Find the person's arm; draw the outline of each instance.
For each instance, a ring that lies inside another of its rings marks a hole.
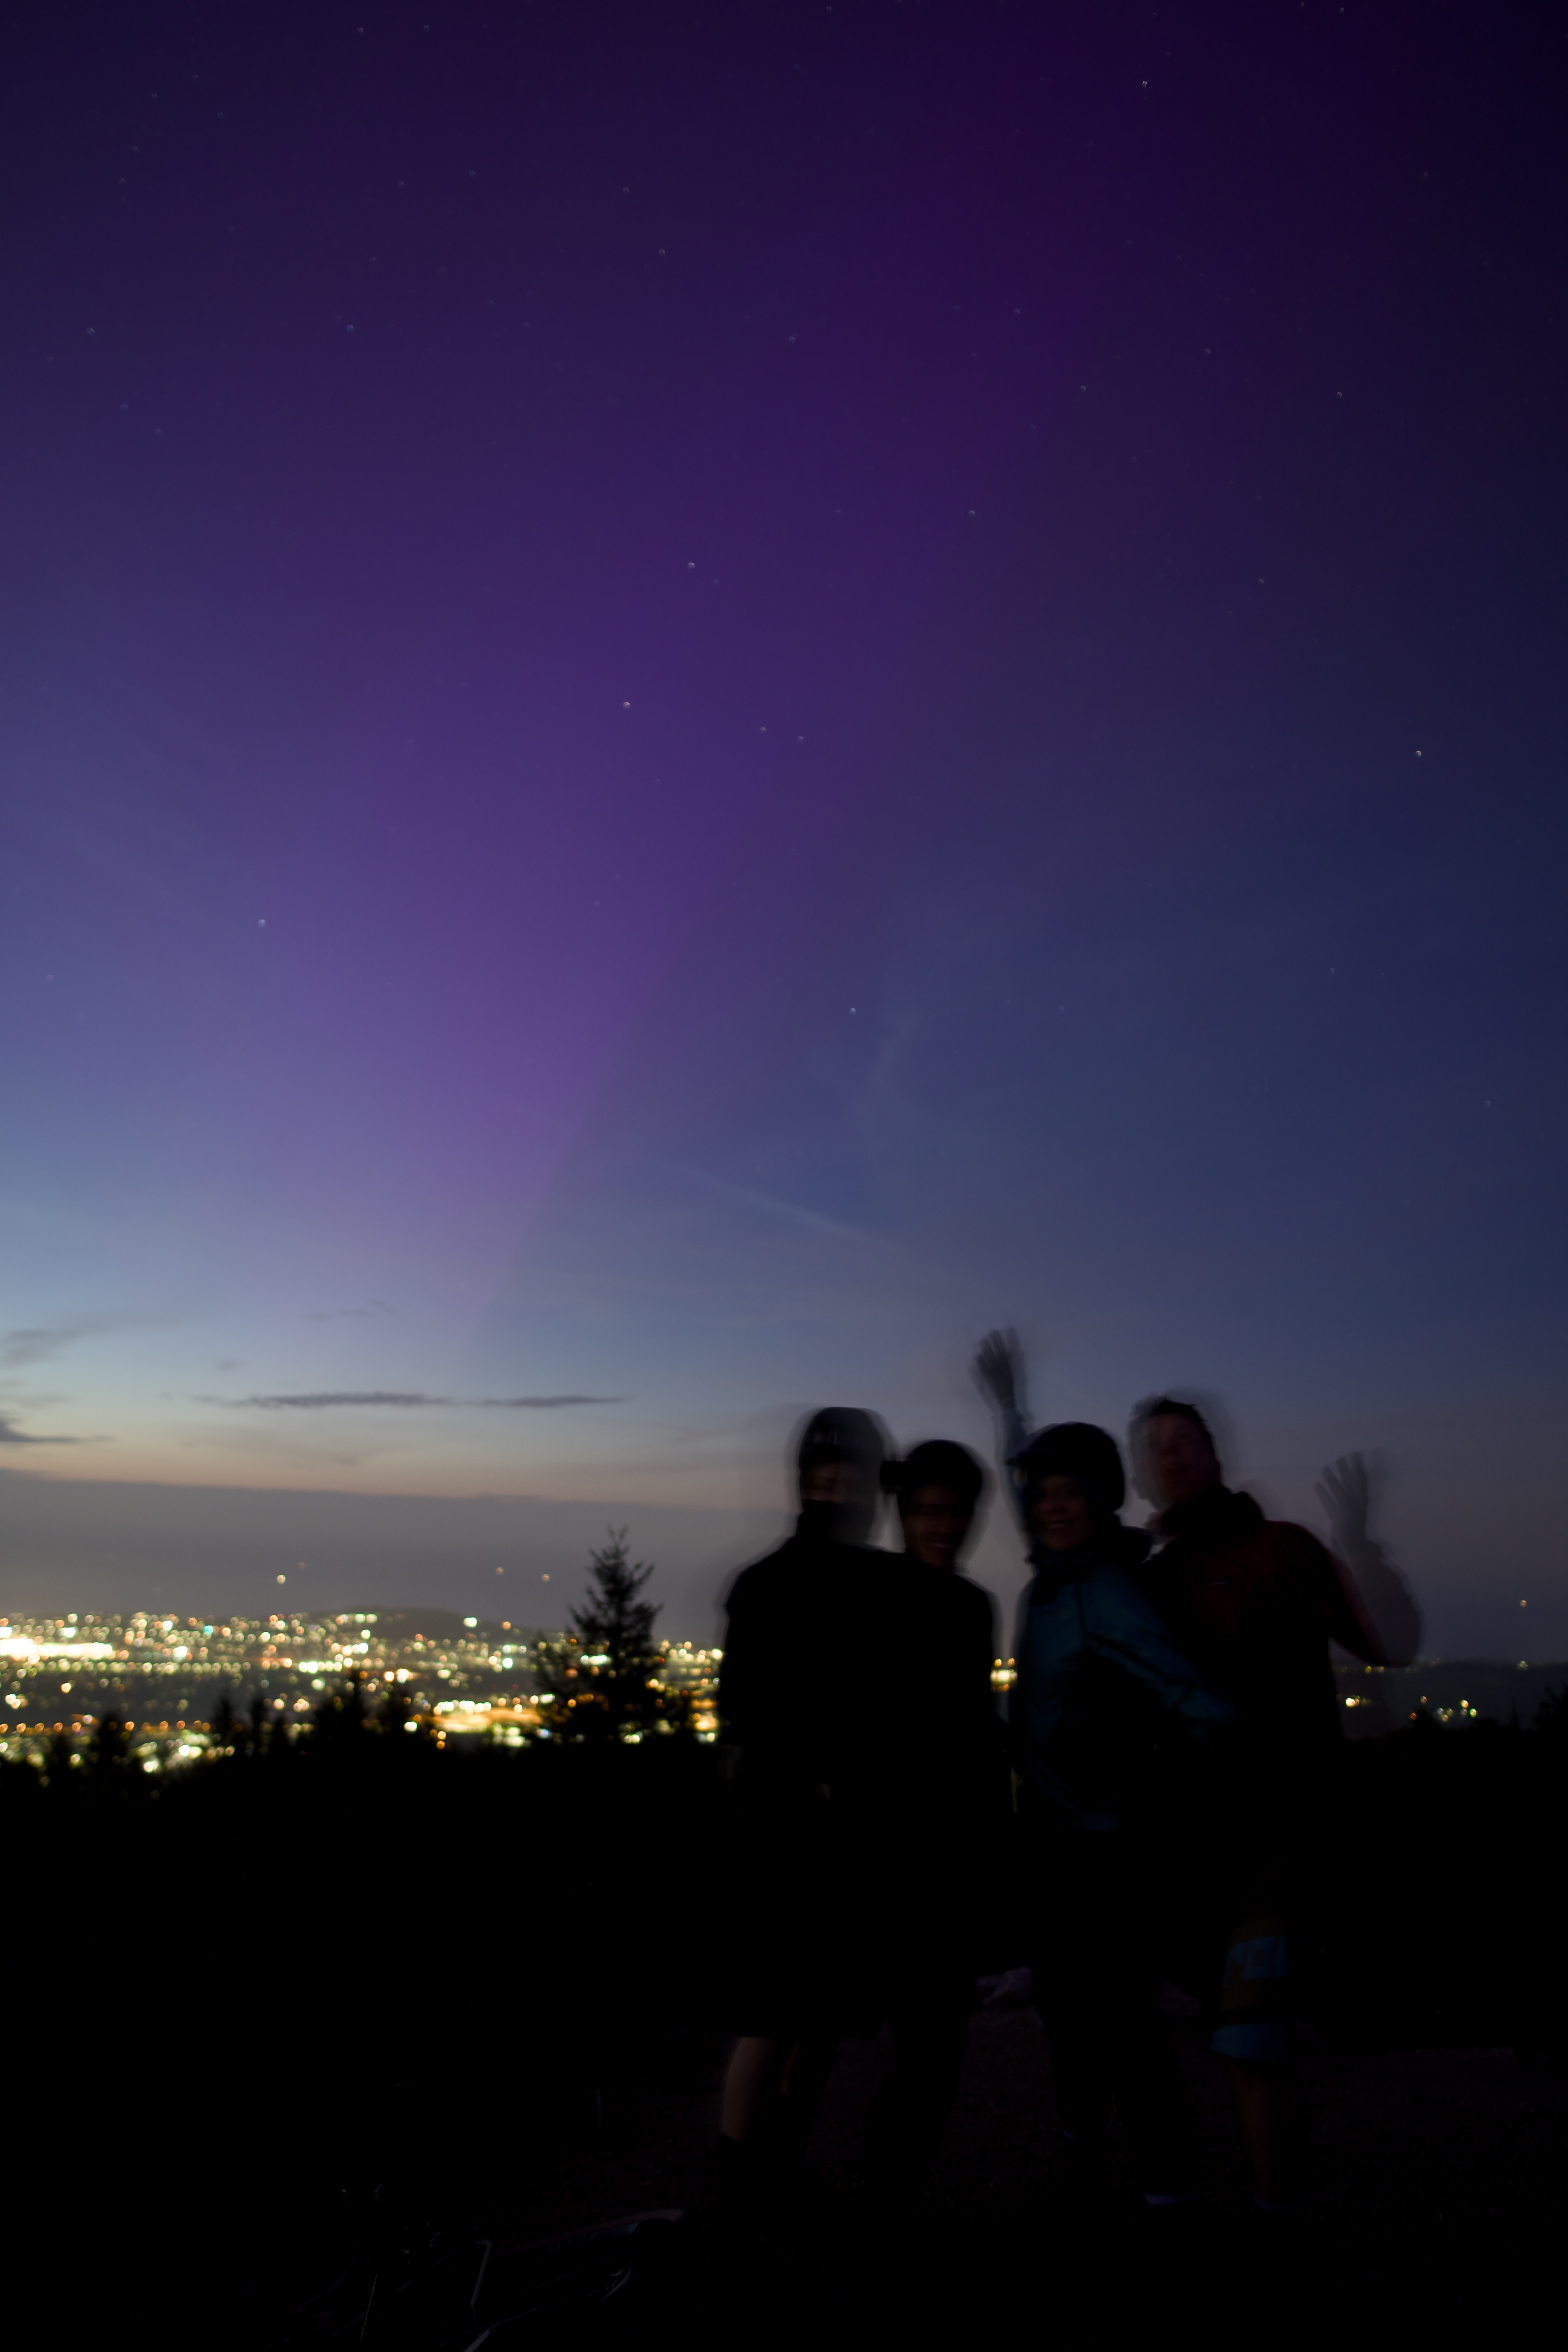
[[[1089,1650],[1119,1667],[1155,1698],[1163,1709],[1194,1732],[1210,1735],[1229,1724],[1236,1712],[1230,1703],[1213,1690],[1197,1667],[1178,1649],[1157,1609],[1131,1577],[1116,1571],[1100,1571],[1085,1589],[1085,1635]]]
[[[726,1622],[718,1694],[718,1711],[725,1741],[736,1747],[744,1743],[753,1727],[756,1711],[756,1646],[746,1571],[742,1571],[732,1585],[726,1606]]]
[[[991,1405],[995,1427],[999,1481],[1010,1498],[1014,1514],[1027,1544],[1033,1539],[1024,1511],[1023,1496],[1011,1465],[1012,1457],[1022,1449],[1027,1435],[1024,1356],[1016,1333],[1012,1328],[989,1332],[979,1345],[973,1363],[974,1378]]]
[[[1384,1546],[1370,1532],[1370,1478],[1363,1456],[1354,1453],[1324,1468],[1315,1490],[1331,1522],[1331,1542],[1329,1557],[1334,1581],[1327,1629],[1331,1639],[1365,1662],[1379,1666],[1405,1666],[1414,1662],[1422,1634],[1419,1611],[1410,1589]]]

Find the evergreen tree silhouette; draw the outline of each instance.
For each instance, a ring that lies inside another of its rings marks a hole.
[[[650,1695],[656,1703],[657,1728],[679,1734],[694,1741],[696,1735],[697,1695],[688,1687],[668,1685]]]
[[[654,1564],[629,1561],[626,1530],[611,1530],[606,1547],[590,1553],[588,1605],[570,1612],[575,1630],[571,1654],[550,1675],[557,1704],[551,1710],[551,1729],[556,1735],[574,1738],[610,1737],[649,1725],[659,1713],[660,1695],[649,1685],[663,1660],[652,1634],[659,1606],[639,1597],[654,1571]]]
[[[249,1727],[248,1744],[252,1753],[258,1756],[262,1752],[264,1729],[268,1717],[267,1703],[263,1692],[258,1689],[252,1694],[248,1713]]]
[[[238,1746],[237,1736],[239,1727],[229,1690],[226,1685],[221,1692],[211,1719],[210,1733],[214,1748],[219,1754]]]

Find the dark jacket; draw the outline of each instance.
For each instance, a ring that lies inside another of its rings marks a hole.
[[[862,1682],[871,1666],[886,1555],[816,1535],[804,1517],[795,1533],[772,1553],[741,1571],[730,1591],[718,1706],[725,1739],[739,1750],[740,1782],[750,1789],[808,1793],[863,1767]]]
[[[1005,1807],[1008,1796],[1004,1728],[992,1682],[996,1638],[994,1605],[990,1593],[953,1570],[928,1567],[906,1555],[883,1555],[879,1690],[870,1711],[873,1780],[868,1791],[887,1812],[912,1821],[953,1819]]]
[[[1303,1527],[1268,1520],[1252,1496],[1216,1485],[1191,1504],[1170,1511],[1160,1524],[1167,1540],[1143,1570],[1145,1589],[1171,1627],[1172,1636],[1237,1710],[1237,1733],[1243,1747],[1258,1759],[1304,1758],[1339,1738],[1339,1713],[1328,1651],[1330,1639],[1372,1664],[1382,1660],[1351,1599],[1346,1578],[1321,1543]]]
[[[1007,1787],[1005,1736],[991,1679],[995,1658],[994,1605],[985,1590],[951,1570],[929,1569],[908,1556],[824,1540],[804,1528],[775,1551],[742,1572],[731,1591],[719,1708],[725,1738],[738,1752],[737,1784],[746,1794],[824,1794],[889,1831],[1005,1806]]]

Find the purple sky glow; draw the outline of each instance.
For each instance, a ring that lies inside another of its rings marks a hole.
[[[722,1569],[769,1539],[793,1417],[820,1401],[874,1406],[902,1439],[988,1436],[965,1363],[989,1323],[1023,1328],[1039,1415],[1124,1422],[1138,1394],[1187,1381],[1226,1400],[1241,1480],[1312,1525],[1318,1465],[1353,1445],[1384,1457],[1384,1526],[1445,1654],[1567,1656],[1564,1327],[1563,40],[1552,13],[1510,6],[842,5],[174,9],[22,6],[0,34],[5,531],[0,536],[0,979],[9,1016],[0,1078],[0,1607],[270,1607],[415,1600],[555,1623],[607,1518],[659,1561],[670,1631],[706,1634]],[[1018,1589],[1016,1545],[994,1524],[980,1565],[1003,1597]]]

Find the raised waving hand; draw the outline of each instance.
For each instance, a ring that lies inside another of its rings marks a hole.
[[[1010,1328],[988,1332],[978,1346],[972,1368],[978,1385],[1000,1414],[1022,1420],[1025,1416],[1025,1362],[1016,1332]]]
[[[1330,1521],[1331,1545],[1355,1612],[1372,1630],[1385,1664],[1400,1667],[1414,1661],[1422,1634],[1419,1611],[1409,1586],[1383,1545],[1371,1533],[1372,1481],[1365,1460],[1359,1452],[1340,1457],[1323,1469],[1314,1490]]]

